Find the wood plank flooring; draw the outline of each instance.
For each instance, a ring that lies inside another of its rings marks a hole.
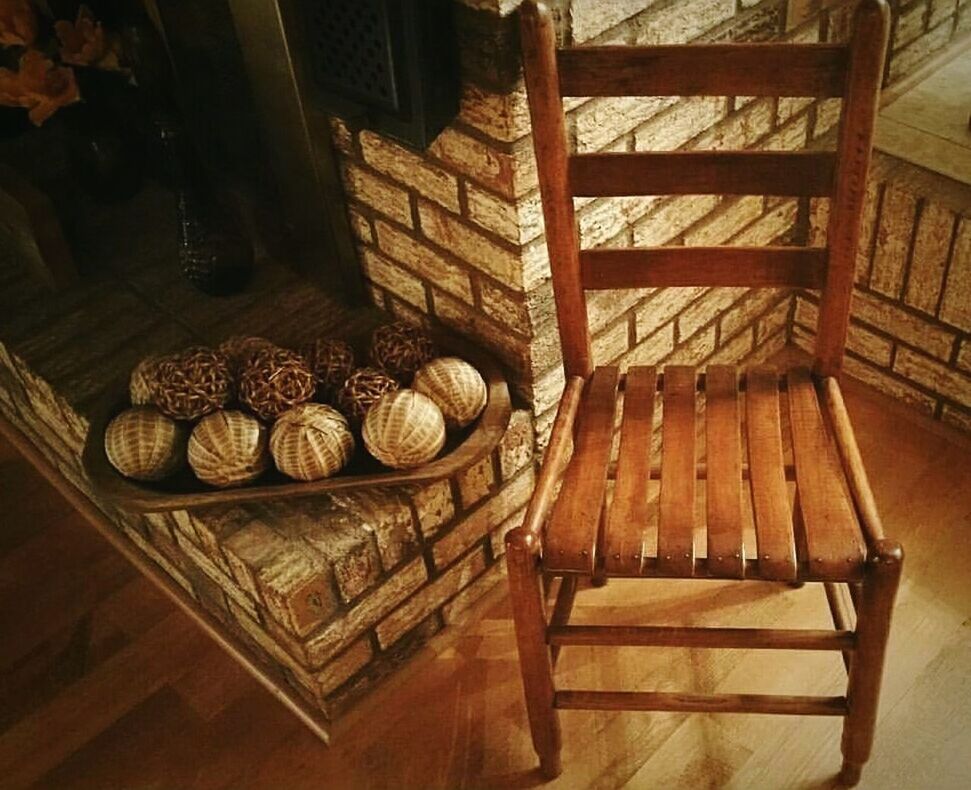
[[[504,582],[471,611],[464,623],[438,636],[415,659],[337,723],[333,747],[322,745],[117,555],[7,446],[0,449],[0,788],[524,788],[540,785],[527,729]],[[971,452],[968,440],[917,417],[875,394],[851,387],[848,400],[888,533],[903,540],[908,555],[891,644],[876,745],[861,786],[872,788],[961,788],[971,786]],[[839,719],[563,711],[565,772],[551,788],[828,788],[839,763]],[[557,669],[560,684],[571,687],[824,694],[839,693],[843,671],[837,654],[813,653],[566,647]],[[603,589],[580,591],[574,622],[602,619],[622,623],[829,627],[822,589],[811,585],[798,591],[768,583],[612,581]]]

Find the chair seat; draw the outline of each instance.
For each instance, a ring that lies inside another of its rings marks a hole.
[[[547,526],[542,563],[547,572],[690,578],[718,577],[786,581],[857,581],[863,577],[865,545],[830,426],[817,397],[816,383],[807,368],[798,368],[782,374],[768,365],[743,369],[719,365],[700,371],[688,366],[632,367],[622,376],[617,367],[598,367],[587,384],[578,413],[574,451]],[[657,414],[661,417],[660,446],[652,441]]]

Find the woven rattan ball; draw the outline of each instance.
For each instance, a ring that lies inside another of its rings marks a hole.
[[[133,406],[142,405],[148,405],[154,403],[157,386],[157,368],[161,357],[153,355],[143,359],[136,365],[131,374],[129,384],[130,401]]]
[[[111,420],[106,429],[104,439],[105,452],[112,466],[126,477],[146,481],[163,479],[177,472],[185,463],[188,432],[186,427],[163,415],[155,408],[148,406],[137,406],[121,413]]]
[[[359,427],[371,406],[382,396],[399,388],[398,381],[376,368],[364,367],[353,371],[336,395],[336,403],[341,412],[345,415],[353,426]]]
[[[414,390],[430,397],[442,411],[447,427],[452,428],[464,427],[473,421],[481,412],[487,403],[487,388],[482,376],[471,364],[457,357],[440,357],[426,364],[416,373],[413,383]]]
[[[239,379],[239,396],[242,403],[263,419],[272,420],[288,409],[313,398],[315,391],[314,377],[303,357],[296,352],[278,348],[269,348],[257,352],[241,371]]]
[[[228,338],[219,345],[218,350],[227,356],[233,371],[237,373],[247,364],[248,364],[256,353],[265,349],[278,347],[273,343],[263,337],[235,335]]]
[[[446,438],[444,418],[440,410],[430,398],[410,389],[403,389],[383,396],[368,412],[362,428],[362,436],[366,449],[384,465],[398,469],[414,468],[433,460],[443,446]]]
[[[178,354],[165,357],[158,362],[155,402],[162,413],[175,419],[194,420],[225,406],[230,402],[234,393],[233,381],[228,360],[224,354],[207,347],[192,347]]]
[[[370,351],[371,360],[374,365],[383,370],[403,384],[408,385],[417,370],[436,355],[435,345],[428,335],[419,328],[404,322],[397,322],[379,327],[372,332]]]
[[[203,482],[222,488],[245,484],[258,478],[270,465],[268,450],[268,432],[265,426],[252,416],[239,411],[218,411],[202,419],[194,428],[188,441],[188,460],[193,472]]]
[[[354,368],[354,355],[352,347],[346,341],[319,339],[303,348],[303,354],[315,377],[317,385],[318,395],[328,399],[333,397],[336,392],[344,383]]]
[[[311,481],[329,477],[340,471],[350,460],[354,450],[354,439],[347,421],[337,410],[325,405],[306,402],[283,413],[271,428],[269,447],[277,469],[288,476],[300,480]]]

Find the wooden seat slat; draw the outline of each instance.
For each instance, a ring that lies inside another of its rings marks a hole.
[[[817,578],[846,579],[849,569],[858,569],[861,573],[865,554],[865,546],[854,509],[844,485],[844,476],[832,435],[824,421],[813,380],[807,368],[797,368],[787,373],[789,411],[799,504],[804,527],[810,574]]]
[[[696,372],[693,366],[669,366],[664,370],[663,393],[662,457],[657,557],[657,570],[659,574],[686,577],[692,576],[694,567],[693,529],[694,523],[696,444],[695,424],[696,408]]]
[[[755,520],[759,574],[763,579],[794,580],[798,575],[792,521],[786,485],[779,403],[779,376],[774,367],[757,366],[747,370],[746,403],[746,432],[748,448],[752,506]]]
[[[656,371],[654,367],[632,366],[627,373],[615,487],[606,527],[604,559],[606,573],[637,574],[642,570],[644,530],[649,520],[649,485],[651,466],[651,446],[656,386]]]
[[[595,565],[597,537],[605,496],[620,373],[616,366],[596,368],[588,385],[581,405],[573,457],[564,475],[562,487],[550,518],[545,561],[548,569],[557,572],[592,573]]]
[[[705,401],[707,472],[706,491],[708,568],[714,575],[738,578],[744,577],[744,559],[742,504],[742,452],[739,419],[737,369],[733,366],[714,365],[707,368],[706,374]]]

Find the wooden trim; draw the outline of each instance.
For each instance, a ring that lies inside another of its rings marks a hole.
[[[724,286],[821,288],[824,278],[827,254],[824,248],[778,247],[655,247],[651,248],[612,248],[584,250],[580,253],[582,286],[589,290],[653,287]]]
[[[882,523],[842,395],[838,380],[828,376],[819,385],[831,423],[842,466],[867,544],[871,548],[885,538]]]
[[[583,393],[585,382],[581,377],[573,377],[567,383],[560,401],[543,462],[534,490],[526,511],[522,527],[527,533],[536,537],[540,536],[554,502],[554,492],[573,451],[573,430]]]
[[[527,1],[520,8],[521,37],[524,73],[533,132],[532,136],[545,223],[545,234],[553,276],[552,282],[566,376],[588,377],[593,371],[592,354],[586,304],[580,274],[578,234],[568,176],[568,146],[556,62],[556,43],[553,23],[548,7]]]
[[[0,415],[0,432],[26,459],[104,539],[179,608],[197,626],[275,698],[289,710],[323,742],[328,743],[330,738],[320,712],[314,710],[295,693],[280,683],[231,636],[215,618],[199,608],[187,593],[137,550],[101,512],[89,498],[67,481],[17,428]]]
[[[836,182],[827,233],[829,256],[826,284],[820,299],[814,371],[821,376],[837,375],[842,366],[849,320],[850,305],[876,117],[890,24],[889,7],[881,0],[867,0],[859,5],[854,16],[854,24],[838,140]]]
[[[548,628],[548,640],[551,645],[562,646],[570,645],[639,646],[706,648],[721,648],[849,651],[855,647],[855,636],[851,630],[811,630],[744,628],[705,628],[697,627],[562,625]]]
[[[823,586],[835,629],[842,632],[852,632],[852,619],[844,597],[845,583],[825,582]],[[851,660],[850,651],[843,651],[843,659],[846,670],[849,671]]]
[[[596,46],[560,49],[556,55],[560,73],[560,91],[563,96],[797,96],[834,97],[842,95],[847,64],[847,46],[840,44],[741,44],[673,45],[644,47],[618,46]]]
[[[664,692],[562,690],[555,693],[555,707],[562,709],[661,711],[684,712],[743,713],[763,713],[768,714],[844,716],[847,711],[846,697],[761,695],[751,694],[687,694]]]
[[[579,154],[569,157],[569,181],[573,196],[687,195],[692,194],[794,196],[829,196],[833,188],[836,158],[831,151],[689,151]]]

